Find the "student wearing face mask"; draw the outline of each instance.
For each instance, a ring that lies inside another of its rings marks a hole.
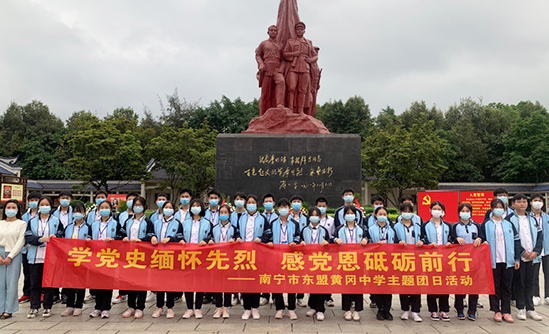
[[[450,225],[445,222],[442,218],[445,211],[445,205],[439,201],[435,201],[430,204],[431,219],[423,225],[422,234],[422,240],[424,244],[436,247],[451,245]],[[427,300],[429,311],[431,314],[431,320],[436,321],[450,321],[449,314],[449,295],[427,295]]]
[[[468,203],[461,203],[458,208],[458,213],[460,220],[451,227],[451,238],[454,244],[464,245],[467,244],[473,244],[476,248],[481,244],[484,239],[483,233],[478,223],[473,221],[471,218],[473,211],[472,206]],[[476,319],[477,304],[479,296],[474,294],[470,294],[468,300],[467,320],[475,321]],[[457,313],[457,318],[463,321],[466,317],[464,311],[464,300],[466,295],[455,295],[455,306]]]
[[[355,200],[354,194],[354,190],[350,188],[343,190],[342,194],[342,198],[345,203],[335,211],[334,216],[334,228],[338,227],[345,224],[344,213],[344,208],[350,205],[355,207],[354,198]],[[357,210],[356,224],[360,226],[364,225],[364,216],[362,210]]]
[[[27,258],[27,253],[29,245],[25,244],[22,250],[23,273],[24,277],[23,291],[23,295],[19,299],[19,303],[30,302],[31,290],[31,282],[30,275],[29,266]],[[28,224],[30,220],[34,218],[39,214],[38,207],[38,202],[41,197],[41,194],[37,192],[31,192],[28,196],[27,200],[28,202],[28,209],[22,216],[22,220]]]
[[[271,227],[272,233],[269,240],[264,238],[263,242],[269,245],[278,244],[293,246],[301,242],[299,225],[297,221],[289,219],[290,203],[286,198],[282,198],[278,203],[278,210],[279,214],[277,218],[272,222]],[[285,307],[283,295],[282,293],[274,293],[273,298],[275,302],[275,306],[276,310],[275,319],[282,319],[284,316],[284,311]],[[297,314],[295,313],[296,305],[296,293],[287,293],[288,307],[288,317],[292,320],[297,320]]]
[[[491,265],[492,264],[495,294],[489,296],[490,304],[490,310],[494,312],[494,321],[499,322],[505,321],[513,324],[514,320],[511,314],[511,301],[513,276],[515,271],[520,268],[520,258],[521,248],[519,236],[515,228],[511,222],[502,218],[505,213],[505,203],[496,197],[491,203],[492,217],[481,225],[482,233],[486,242],[490,245]]]
[[[530,204],[532,208],[531,214],[536,220],[543,233],[543,245],[541,255],[541,264],[537,266],[536,272],[534,275],[534,294],[533,301],[535,307],[541,303],[540,290],[540,281],[539,276],[540,266],[543,266],[545,294],[545,298],[544,299],[545,305],[549,305],[549,215],[542,210],[544,206],[544,197],[540,194],[532,194]]]
[[[240,235],[239,242],[250,242],[259,243],[263,240],[269,240],[272,236],[271,228],[269,223],[263,215],[258,212],[258,197],[254,195],[248,195],[246,202],[246,206],[247,214],[241,216],[238,224],[238,228]],[[242,320],[248,320],[251,316],[254,320],[258,320],[261,317],[258,311],[260,294],[256,293],[242,293],[244,312],[242,316]]]
[[[278,215],[274,209],[275,200],[274,199],[274,195],[268,193],[263,196],[263,204],[264,210],[263,214],[269,224],[278,219]],[[262,293],[260,297],[260,306],[263,306],[269,303],[269,298],[270,300],[271,294],[269,293]]]
[[[31,282],[31,303],[29,312],[27,318],[31,319],[37,317],[41,302],[41,294],[43,293],[44,297],[43,302],[44,309],[42,317],[46,318],[52,315],[51,311],[54,295],[57,291],[57,289],[42,287],[42,281],[47,242],[57,237],[62,238],[64,234],[64,229],[62,224],[58,218],[52,216],[51,211],[53,201],[48,197],[42,197],[38,203],[39,215],[29,221],[25,234],[26,243],[30,245],[27,255],[30,268]]]
[[[327,230],[320,225],[320,219],[321,213],[318,208],[314,207],[309,212],[309,219],[308,217],[309,224],[301,230],[301,245],[312,244],[319,244],[324,246],[329,244],[329,234]],[[323,321],[325,318],[324,314],[325,310],[325,301],[327,298],[327,294],[310,294],[308,304],[310,309],[306,314],[307,317],[313,317],[316,313],[316,321]]]
[[[92,226],[94,222],[101,219],[101,216],[99,211],[99,207],[102,202],[107,201],[108,196],[107,192],[101,190],[96,193],[95,197],[95,201],[96,207],[91,211],[89,213],[87,217],[87,221],[88,225]]]
[[[164,204],[168,201],[168,196],[165,194],[161,193],[156,196],[156,200],[155,203],[157,206],[157,210],[149,217],[150,219],[153,223],[160,219],[162,219],[162,208]]]
[[[233,197],[233,201],[235,209],[231,214],[230,221],[232,225],[238,228],[238,222],[242,216],[246,214],[245,204],[247,196],[244,192],[236,192]],[[233,293],[232,298],[231,305],[234,306],[241,302],[240,293]]]
[[[217,225],[219,222],[219,206],[221,198],[221,197],[220,193],[216,190],[214,189],[208,193],[208,207],[205,212],[205,216],[204,218],[210,221],[212,225]]]
[[[356,215],[357,209],[353,206],[348,205],[343,210],[344,214],[345,224],[338,227],[332,238],[332,242],[339,245],[348,244],[360,244],[365,247],[368,243],[367,232],[361,227],[356,224]],[[348,321],[352,320],[356,321],[360,321],[360,314],[363,310],[363,304],[364,302],[362,294],[342,294],[342,309],[344,312],[344,319]],[[354,311],[351,313],[351,306],[354,301]]]
[[[192,197],[191,190],[187,188],[184,188],[180,190],[180,192],[178,202],[180,203],[180,207],[174,214],[174,219],[179,220],[177,221],[183,222],[190,217],[191,217],[190,208],[190,203],[192,199]]]
[[[506,217],[511,215],[514,211],[508,204],[509,195],[508,191],[504,188],[498,188],[493,191],[494,198],[500,199],[504,204],[505,206],[504,210],[505,210],[504,214],[502,218],[506,220]],[[489,220],[492,216],[492,211],[490,208],[485,214],[484,221],[485,221]]]
[[[327,214],[328,204],[328,200],[324,197],[320,197],[315,200],[315,205],[321,212],[321,216],[320,225],[328,230],[330,237],[330,241],[335,232],[336,228],[335,227],[335,222],[334,218]],[[330,307],[334,307],[335,305],[331,294],[329,294],[326,301],[326,306]],[[359,210],[361,214],[363,212]]]
[[[421,224],[414,221],[413,205],[407,201],[400,204],[400,215],[397,219],[397,222],[394,227],[395,233],[395,243],[398,243],[404,246],[411,245],[418,247],[424,246],[421,240]],[[422,322],[422,319],[419,314],[421,307],[421,295],[417,294],[402,294],[398,297],[400,298],[401,309],[403,312],[401,316],[401,320],[408,320],[410,316],[410,308],[411,310],[411,317],[416,322]]]
[[[289,218],[290,220],[294,220],[298,222],[301,231],[308,223],[308,219],[306,214],[302,212],[303,198],[299,195],[294,195],[290,198],[291,208]],[[304,294],[300,292],[297,296],[297,306],[304,307],[308,306],[304,299]]]
[[[59,200],[60,206],[53,212],[53,216],[59,219],[65,229],[70,223],[72,223],[73,219],[72,215],[73,209],[71,206],[71,202],[73,198],[71,191],[62,191],[59,196]],[[61,289],[61,298],[62,302],[66,304],[67,298],[65,289]],[[59,302],[59,292],[54,295],[54,304]]]

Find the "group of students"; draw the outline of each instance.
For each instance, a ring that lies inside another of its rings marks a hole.
[[[517,194],[512,199],[511,206],[507,205],[508,193],[504,188],[494,191],[495,197],[482,225],[471,220],[473,210],[469,202],[459,205],[458,212],[460,220],[452,225],[444,221],[445,205],[437,200],[430,205],[431,219],[425,223],[414,211],[413,196],[403,196],[399,208],[400,213],[395,223],[390,219],[383,197],[372,196],[373,213],[365,218],[363,211],[354,206],[354,191],[348,188],[342,192],[343,205],[336,210],[333,217],[327,215],[328,201],[320,196],[306,215],[303,210],[303,198],[298,195],[276,201],[273,195],[267,194],[260,198],[239,192],[233,196],[234,212],[230,205],[220,205],[221,195],[215,190],[209,192],[206,206],[187,189],[180,191],[177,205],[161,193],[156,199],[157,210],[149,217],[144,214],[147,207],[145,198],[133,193],[127,195],[127,210],[115,217],[112,204],[107,200],[108,194],[100,190],[95,197],[96,207],[88,214],[83,204],[71,205],[72,195],[68,192],[60,193],[60,207],[54,210],[52,200],[37,193],[31,193],[28,198],[28,209],[24,214],[16,201],[7,202],[4,212],[4,220],[24,221],[24,240],[21,247],[13,241],[7,249],[0,236],[0,260],[8,259],[4,253],[22,248],[25,279],[24,295],[30,297],[30,309],[27,318],[35,318],[41,305],[45,308],[41,316],[50,317],[54,298],[59,294],[58,289],[42,288],[42,275],[47,243],[53,238],[63,238],[134,242],[197,244],[202,245],[229,242],[250,242],[270,244],[345,244],[392,243],[435,246],[440,247],[456,244],[489,244],[496,293],[489,298],[495,321],[513,322],[510,308],[512,299],[516,303],[518,319],[524,320],[528,317],[541,321],[541,316],[535,312],[534,304],[539,303],[539,269],[542,261],[545,275],[545,303],[549,304],[549,215],[542,211],[544,201],[542,195],[531,195],[530,203],[525,195]],[[203,318],[201,309],[204,298],[212,298],[217,306],[213,318],[228,318],[231,305],[241,296],[244,309],[242,319],[259,319],[258,306],[268,303],[270,294],[220,292],[215,294],[206,294],[199,292],[184,292],[187,308],[182,318]],[[307,304],[303,294],[286,294],[286,304],[282,293],[273,293],[276,311],[275,319],[283,319],[286,307],[289,319],[297,319],[296,306],[310,306],[306,315],[324,321],[325,305],[334,306],[330,294],[310,294]],[[427,295],[427,306],[432,320],[450,321],[449,295]],[[147,291],[120,291],[127,301],[128,309],[123,313],[123,317],[143,318]],[[181,298],[182,292],[156,292],[156,309],[151,316],[173,318],[175,300]],[[421,295],[416,294],[400,295],[401,319],[420,322]],[[345,320],[359,320],[364,307],[363,294],[342,294],[342,306]],[[85,289],[62,289],[67,307],[61,316],[81,316]],[[89,317],[109,318],[113,290],[90,290],[95,299],[95,306]],[[465,311],[465,295],[455,295],[455,306],[458,319],[476,320],[478,295],[469,295]],[[377,320],[391,320],[392,294],[370,295],[370,307],[378,309]],[[258,211],[260,204],[265,209],[262,213]],[[13,309],[4,312],[9,316],[13,313]]]

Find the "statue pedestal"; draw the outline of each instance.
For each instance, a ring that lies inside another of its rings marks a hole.
[[[329,134],[330,133],[321,121],[311,116],[301,113],[294,113],[288,108],[283,107],[281,108],[271,108],[267,110],[263,116],[253,118],[250,123],[248,129],[241,133],[250,134],[325,134]]]
[[[261,197],[266,193],[272,193],[277,200],[283,197],[289,198],[295,194],[300,194],[312,206],[317,197],[323,196],[327,198],[331,207],[338,207],[342,203],[341,194],[344,189],[352,188],[359,193],[361,186],[361,139],[359,135],[317,134],[223,134],[217,136],[216,153],[216,188],[222,193],[232,198],[235,192],[242,191],[248,194],[255,194]]]

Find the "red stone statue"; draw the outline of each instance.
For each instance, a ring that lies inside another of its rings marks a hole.
[[[259,71],[258,74],[259,86],[261,89],[261,95],[259,107],[261,116],[271,107],[284,107],[285,88],[286,90],[284,75],[284,64],[281,60],[282,50],[282,44],[277,41],[278,28],[273,25],[268,28],[269,39],[262,42],[256,50],[256,59]]]

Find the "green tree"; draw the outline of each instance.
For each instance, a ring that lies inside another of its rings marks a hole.
[[[341,134],[359,134],[363,140],[367,138],[373,123],[368,105],[367,105],[362,97],[356,96],[348,99],[346,103],[344,103],[340,100],[326,103],[319,108],[317,112],[317,118],[323,122],[330,132]]]
[[[402,124],[395,125],[389,129],[377,131],[365,140],[362,146],[362,157],[364,176],[372,178],[371,184],[381,194],[386,196],[393,205],[397,206],[404,190],[419,187],[434,189],[438,186],[438,181],[446,168],[443,164],[441,157],[445,147],[445,141],[438,136],[434,130],[434,121],[413,124],[410,129],[406,129]]]
[[[232,101],[225,96],[222,96],[221,101],[212,101],[208,107],[198,107],[191,115],[189,119],[189,126],[196,129],[200,128],[206,122],[213,129],[220,133],[240,133],[246,130],[252,118],[259,116],[259,109],[257,98],[250,102],[246,103],[239,98]]]
[[[184,123],[188,123],[192,115],[199,106],[198,102],[187,102],[186,100],[179,97],[177,89],[175,89],[174,93],[166,96],[166,104],[159,97],[160,106],[162,114],[160,118],[161,122],[165,125],[169,126],[175,129],[178,129],[182,127]]]
[[[445,121],[444,114],[435,106],[428,108],[425,101],[417,101],[412,103],[410,107],[400,115],[400,119],[403,125],[407,128],[411,128],[414,124],[419,123],[426,123],[430,121],[434,121],[434,129],[439,130],[443,129],[445,125]]]
[[[383,109],[375,119],[375,123],[376,127],[383,129],[386,129],[392,126],[399,120],[399,116],[396,115],[395,111],[392,107],[388,106],[387,107]]]
[[[66,179],[70,174],[68,168],[63,164],[64,158],[59,146],[65,135],[60,132],[56,133],[37,135],[18,148],[19,161],[18,163],[22,168],[22,175],[32,179]]]

